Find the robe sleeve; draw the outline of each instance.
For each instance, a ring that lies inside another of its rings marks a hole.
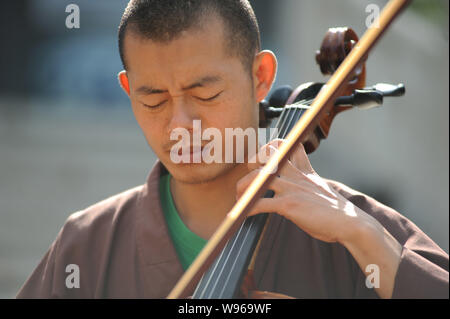
[[[73,285],[74,272],[67,268],[70,265],[79,265],[79,269],[88,269],[88,265],[86,255],[82,247],[87,247],[86,242],[87,237],[83,228],[79,227],[77,220],[78,213],[74,213],[68,218],[59,232],[56,238],[32,273],[17,293],[16,298],[34,299],[79,298],[86,297],[92,290],[89,284],[89,279],[84,278],[84,282],[81,283],[81,287]],[[80,280],[83,281],[83,274]]]
[[[339,192],[354,204],[380,222],[386,229],[402,246],[402,252],[399,266],[396,274],[392,298],[449,298],[449,255],[443,250],[429,237],[411,221],[396,211],[380,203],[366,195],[360,193],[351,189],[344,185],[333,181],[332,186]]]
[[[16,295],[16,298],[25,299],[37,298],[40,299],[57,298],[53,291],[56,257],[60,240],[61,232],[60,232],[55,240],[51,245],[42,259]]]

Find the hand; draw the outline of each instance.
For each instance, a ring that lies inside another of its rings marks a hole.
[[[279,166],[275,176],[267,187],[275,192],[274,198],[262,198],[258,200],[249,212],[248,216],[266,212],[274,212],[290,220],[307,233],[317,239],[328,242],[342,242],[350,236],[353,223],[358,218],[366,214],[330,187],[313,169],[301,143],[282,167]],[[239,198],[264,165],[258,161],[254,164],[249,164],[250,172],[237,182],[237,198]],[[283,140],[277,139],[264,146],[259,153],[270,151],[275,151]]]
[[[267,187],[275,192],[274,198],[262,198],[257,200],[249,212],[248,216],[266,212],[274,212],[290,220],[300,228],[314,238],[327,242],[338,242],[347,248],[357,262],[363,272],[368,264],[375,264],[380,267],[381,279],[380,287],[374,289],[381,298],[391,298],[396,274],[400,261],[402,246],[377,220],[357,207],[330,187],[312,168],[302,145],[300,145],[277,171],[275,176]],[[249,164],[249,173],[238,181],[236,195],[239,198],[261,169],[262,163]],[[275,151],[283,140],[275,140],[261,148],[260,152]]]

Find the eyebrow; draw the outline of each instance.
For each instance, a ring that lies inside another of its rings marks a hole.
[[[219,82],[222,80],[219,76],[206,76],[186,87],[182,88],[183,92],[184,91],[192,89],[199,87],[202,87],[208,84],[211,84]],[[169,91],[165,90],[156,89],[152,87],[144,85],[134,91],[138,94],[145,95],[155,94],[159,94],[168,92]]]

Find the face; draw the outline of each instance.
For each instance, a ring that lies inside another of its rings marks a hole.
[[[141,37],[130,32],[126,33],[124,47],[128,68],[126,75],[128,79],[130,100],[135,117],[145,136],[146,140],[160,160],[176,180],[187,183],[200,183],[215,179],[236,167],[236,163],[183,163],[175,164],[170,157],[171,148],[178,142],[170,139],[171,132],[177,128],[186,129],[192,134],[194,120],[200,120],[202,133],[206,128],[216,128],[222,133],[222,152],[225,153],[225,128],[258,129],[258,102],[262,99],[255,96],[255,78],[243,65],[239,58],[227,54],[222,23],[219,19],[211,19],[204,29],[196,29],[185,31],[177,38],[168,43],[159,43]],[[202,140],[202,146],[206,145],[209,141]]]

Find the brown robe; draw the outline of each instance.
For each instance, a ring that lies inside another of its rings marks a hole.
[[[164,166],[157,161],[148,178],[147,183],[104,200],[82,211],[71,214],[47,252],[36,268],[17,294],[17,298],[162,298],[166,297],[183,272],[167,230],[160,202],[159,187],[159,178]],[[273,213],[256,260],[254,278],[258,289],[281,293],[298,298],[378,298],[376,291],[365,286],[365,275],[345,247],[337,243],[327,243],[314,239],[283,217]],[[413,223],[395,211],[358,192],[336,182],[328,181],[331,186],[357,206],[378,220],[403,246],[401,260],[395,280],[393,298],[449,298],[448,255]],[[65,270],[68,264],[79,265],[80,288],[66,288],[66,278],[71,274]]]

